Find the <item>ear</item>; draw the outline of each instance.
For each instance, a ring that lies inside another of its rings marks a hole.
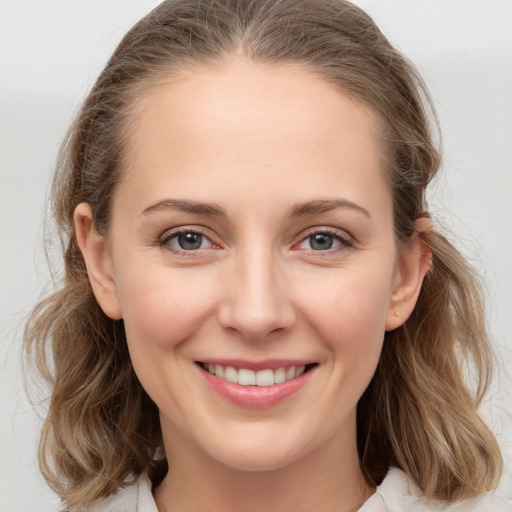
[[[411,314],[416,304],[424,279],[432,264],[432,255],[428,240],[428,234],[432,229],[431,220],[425,217],[417,220],[416,225],[416,233],[409,243],[399,249],[396,274],[395,285],[391,296],[385,326],[386,331],[394,330],[405,322]]]
[[[89,278],[95,297],[105,314],[109,317],[115,320],[121,319],[122,315],[115,282],[112,269],[112,262],[111,257],[106,239],[97,232],[94,225],[92,211],[89,204],[85,203],[80,203],[76,208],[74,212],[74,221],[76,237],[77,242],[84,258]]]

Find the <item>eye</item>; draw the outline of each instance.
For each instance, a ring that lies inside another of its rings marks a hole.
[[[348,236],[344,234],[327,231],[317,231],[312,233],[302,240],[298,246],[298,248],[311,250],[316,252],[323,251],[335,250],[342,247],[350,247],[352,243]]]
[[[170,249],[170,250],[190,252],[207,249],[213,247],[213,243],[204,235],[200,232],[192,230],[185,230],[167,234],[160,240],[160,245],[164,246]]]

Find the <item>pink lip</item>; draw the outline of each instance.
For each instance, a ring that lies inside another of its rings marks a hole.
[[[315,366],[301,376],[282,383],[271,386],[245,386],[229,382],[213,375],[196,364],[196,366],[202,377],[209,387],[223,398],[239,406],[251,408],[266,408],[277,404],[299,391],[310,379],[318,366]],[[253,369],[254,364],[250,367],[242,365],[228,364],[225,366],[233,366],[241,368]],[[295,366],[284,364],[282,360],[277,368],[284,366]],[[268,365],[263,368],[269,368]]]
[[[268,369],[274,370],[283,367],[300,366],[310,364],[314,362],[310,360],[274,359],[269,359],[258,361],[252,361],[240,359],[206,359],[200,361],[203,363],[225,366],[231,366],[237,369],[241,369],[242,368],[257,371]]]

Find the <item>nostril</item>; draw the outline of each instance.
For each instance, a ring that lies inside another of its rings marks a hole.
[[[292,304],[285,293],[280,291],[280,288],[272,277],[256,271],[261,262],[252,265],[251,275],[237,280],[237,284],[219,305],[217,316],[220,325],[229,332],[243,338],[248,341],[262,341],[290,330],[296,321],[296,315]]]

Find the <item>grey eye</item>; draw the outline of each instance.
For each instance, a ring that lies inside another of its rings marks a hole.
[[[194,232],[183,232],[175,235],[170,238],[168,242],[171,246],[178,248],[185,251],[192,251],[209,247],[211,244],[207,238],[200,233]]]
[[[338,235],[327,231],[317,231],[304,238],[299,245],[299,248],[317,252],[334,250],[343,246],[349,247],[351,244],[349,240],[345,238],[342,234]]]
[[[185,250],[191,250],[200,249],[202,242],[202,235],[197,233],[183,233],[178,236],[178,243],[181,248]]]
[[[335,240],[334,236],[330,235],[326,233],[317,233],[310,236],[307,239],[312,250],[319,251],[328,250],[332,248],[334,244]]]

